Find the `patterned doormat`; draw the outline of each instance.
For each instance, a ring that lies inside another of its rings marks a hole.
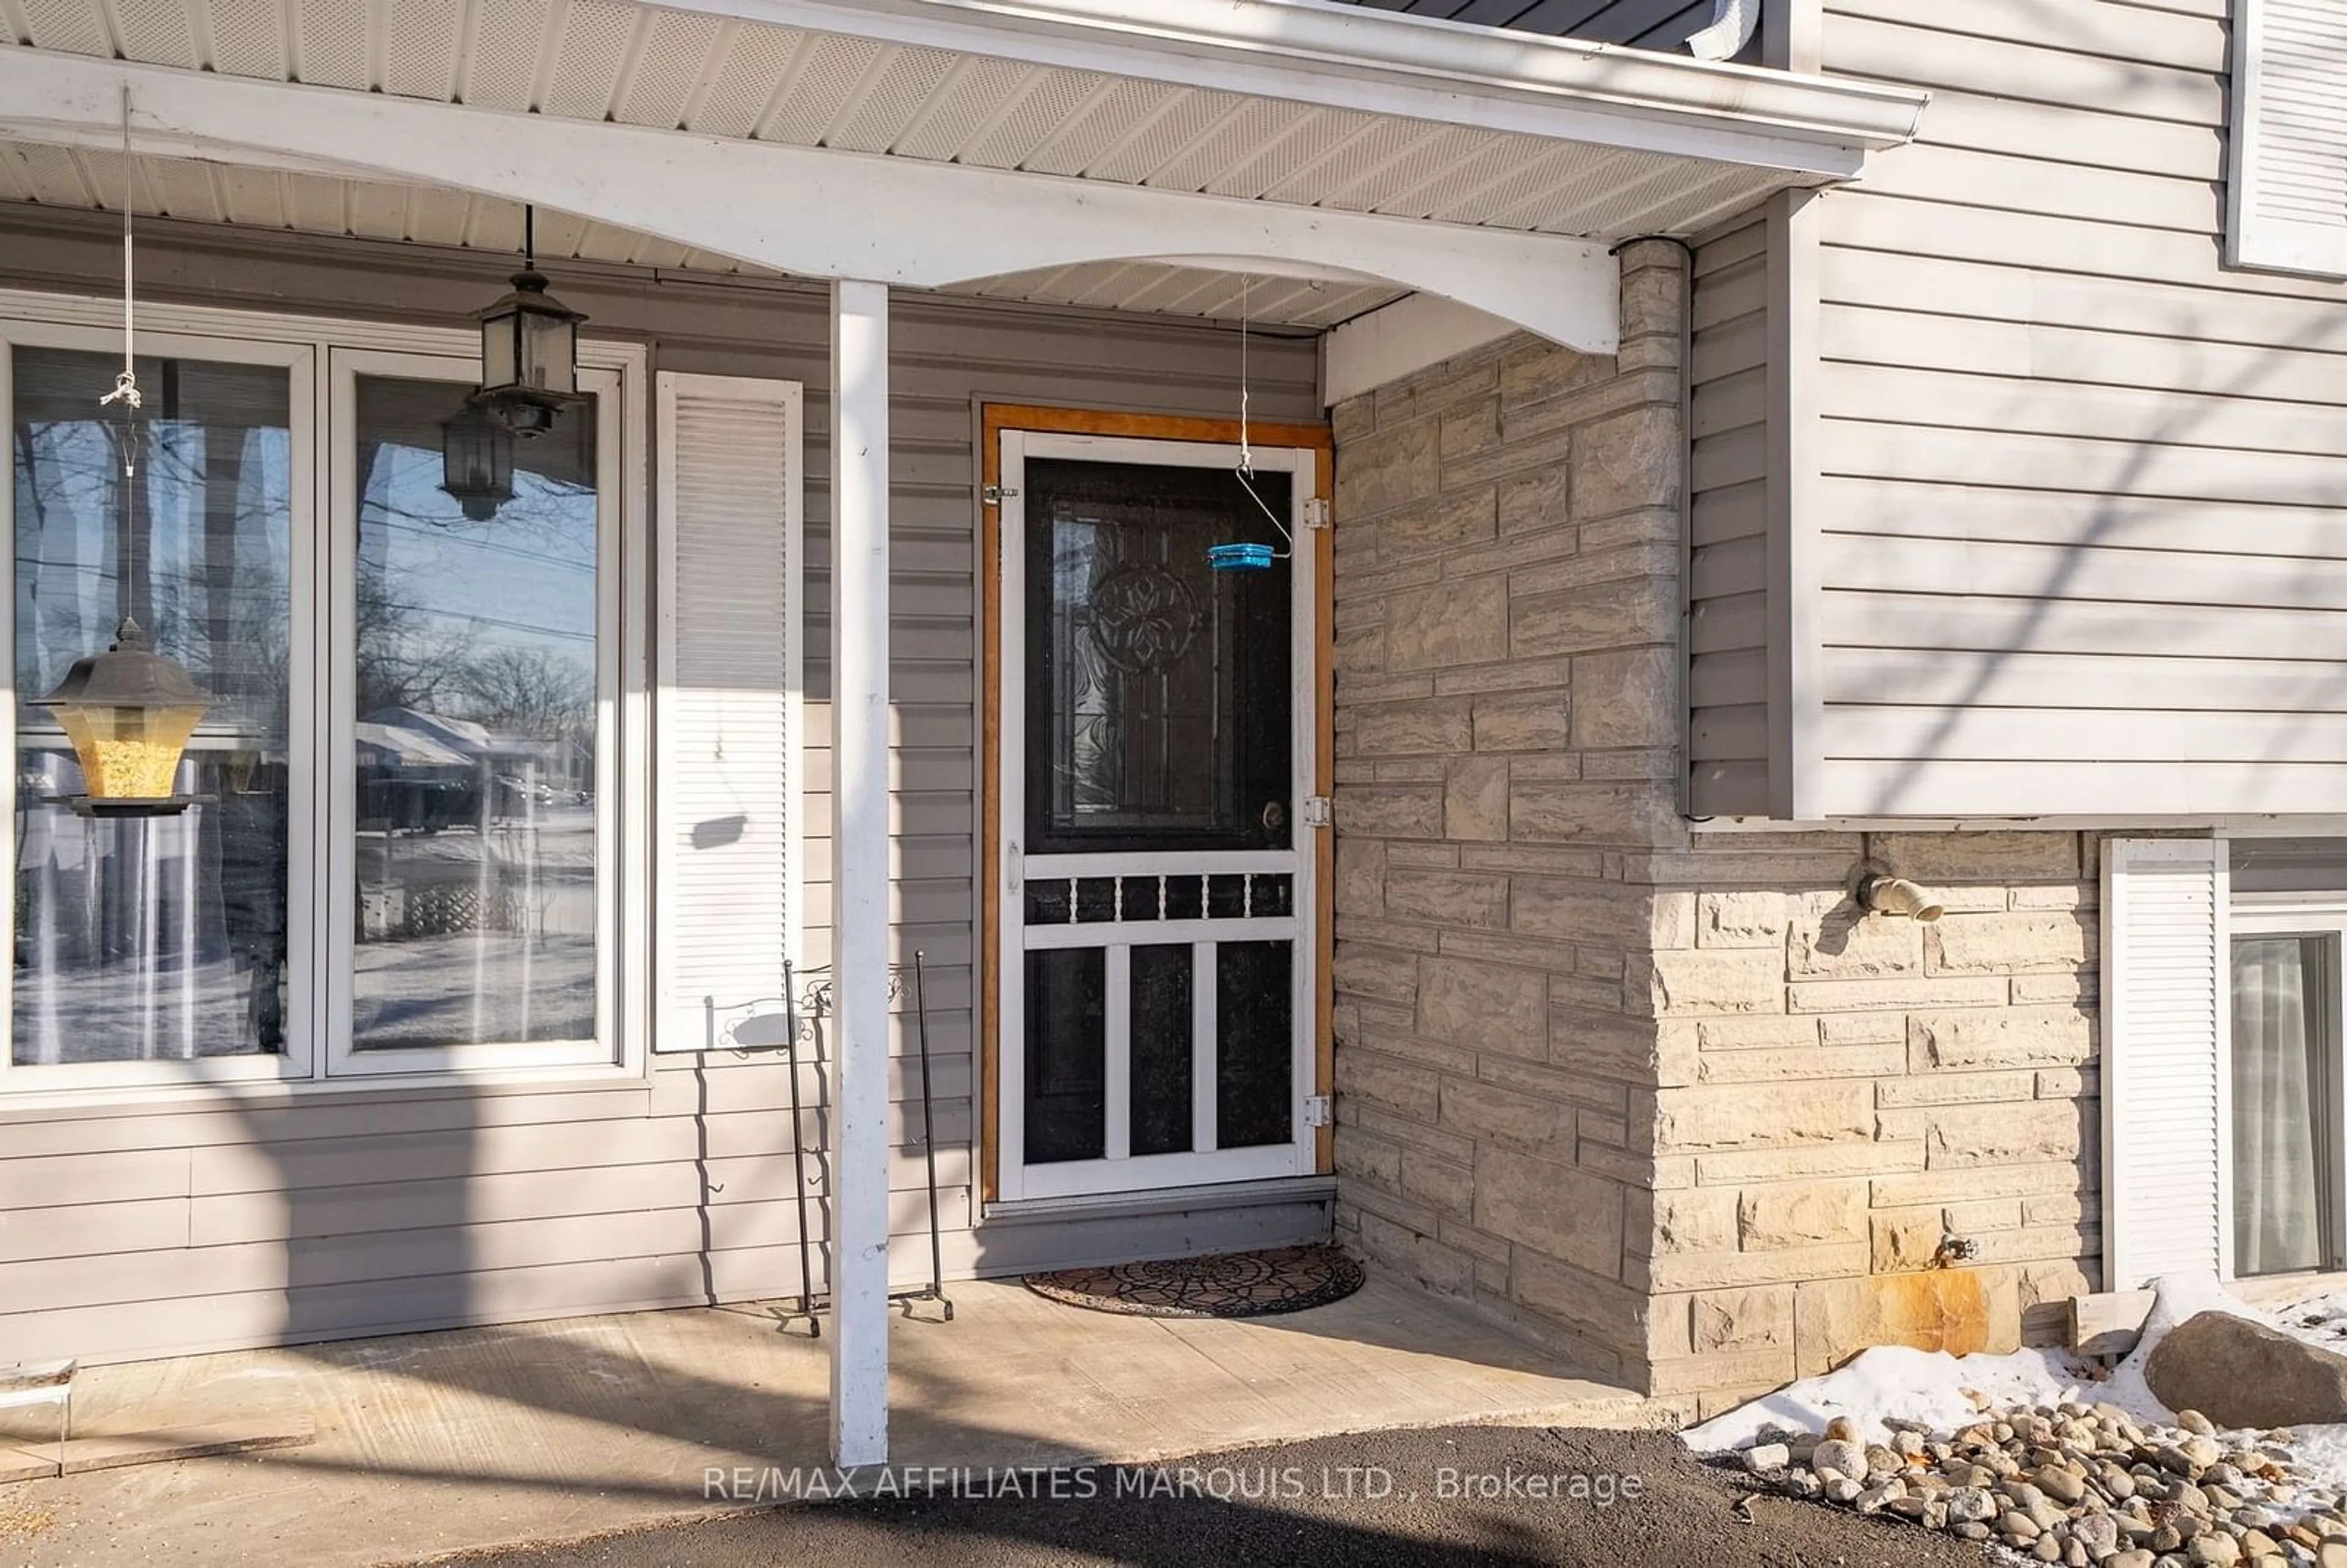
[[[1059,1271],[1026,1276],[1025,1285],[1038,1295],[1093,1311],[1160,1317],[1247,1317],[1296,1312],[1339,1300],[1358,1291],[1365,1281],[1360,1265],[1333,1245],[1317,1245]]]

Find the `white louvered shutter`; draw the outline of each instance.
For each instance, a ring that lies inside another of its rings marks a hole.
[[[2226,257],[2234,265],[2347,277],[2347,0],[2236,0]]]
[[[799,851],[802,479],[802,389],[796,383],[662,372],[656,380],[661,451],[659,493],[659,672],[655,717],[660,852],[655,938],[660,975],[657,1050],[708,1050],[725,1021],[750,1003],[782,995],[784,954],[796,952],[802,868]]]
[[[2203,839],[2111,839],[2104,845],[2104,1188],[2106,1289],[2130,1289],[2168,1271],[2229,1270],[2230,1250],[2224,1235],[2229,1181],[2227,912],[2229,884],[2226,841]]]

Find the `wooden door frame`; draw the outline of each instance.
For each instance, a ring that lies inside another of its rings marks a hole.
[[[999,1193],[999,1010],[1002,1000],[999,908],[1002,702],[999,635],[1001,588],[1000,504],[987,498],[999,488],[1002,435],[1010,431],[1082,435],[1230,445],[1239,442],[1242,428],[1236,420],[1152,415],[1023,404],[983,403],[979,410],[980,471],[979,539],[981,600],[979,631],[981,697],[979,954],[976,989],[980,1097],[978,1128],[981,1202],[994,1202]],[[1317,829],[1312,862],[1317,890],[1313,938],[1317,948],[1313,1095],[1333,1091],[1333,934],[1335,829]],[[1333,666],[1334,551],[1327,547],[1316,552],[1316,631],[1312,692],[1317,720],[1312,794],[1331,795],[1335,759]],[[1327,425],[1250,421],[1247,438],[1265,446],[1310,449],[1316,454],[1313,494],[1323,502],[1333,500],[1333,432]],[[1323,1175],[1333,1170],[1333,1125],[1315,1129],[1314,1168]]]

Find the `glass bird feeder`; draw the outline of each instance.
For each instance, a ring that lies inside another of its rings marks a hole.
[[[77,660],[56,689],[35,704],[54,710],[71,743],[82,771],[86,794],[58,798],[84,816],[150,816],[177,815],[207,797],[174,794],[179,766],[187,743],[210,702],[181,664],[150,651],[135,620],[124,619],[108,651]]]

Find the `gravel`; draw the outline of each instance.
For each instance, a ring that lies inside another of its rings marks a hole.
[[[2179,1411],[2173,1428],[2147,1422],[2113,1405],[2065,1404],[1983,1408],[1977,1419],[1950,1431],[1887,1418],[1888,1445],[1862,1445],[1848,1418],[1837,1419],[1822,1434],[1769,1428],[1739,1457],[1758,1481],[1791,1496],[1901,1519],[1972,1542],[1993,1543],[2026,1561],[2096,1568],[2347,1568],[2347,1501],[2292,1471],[2290,1431],[2222,1431],[2198,1411]]]

